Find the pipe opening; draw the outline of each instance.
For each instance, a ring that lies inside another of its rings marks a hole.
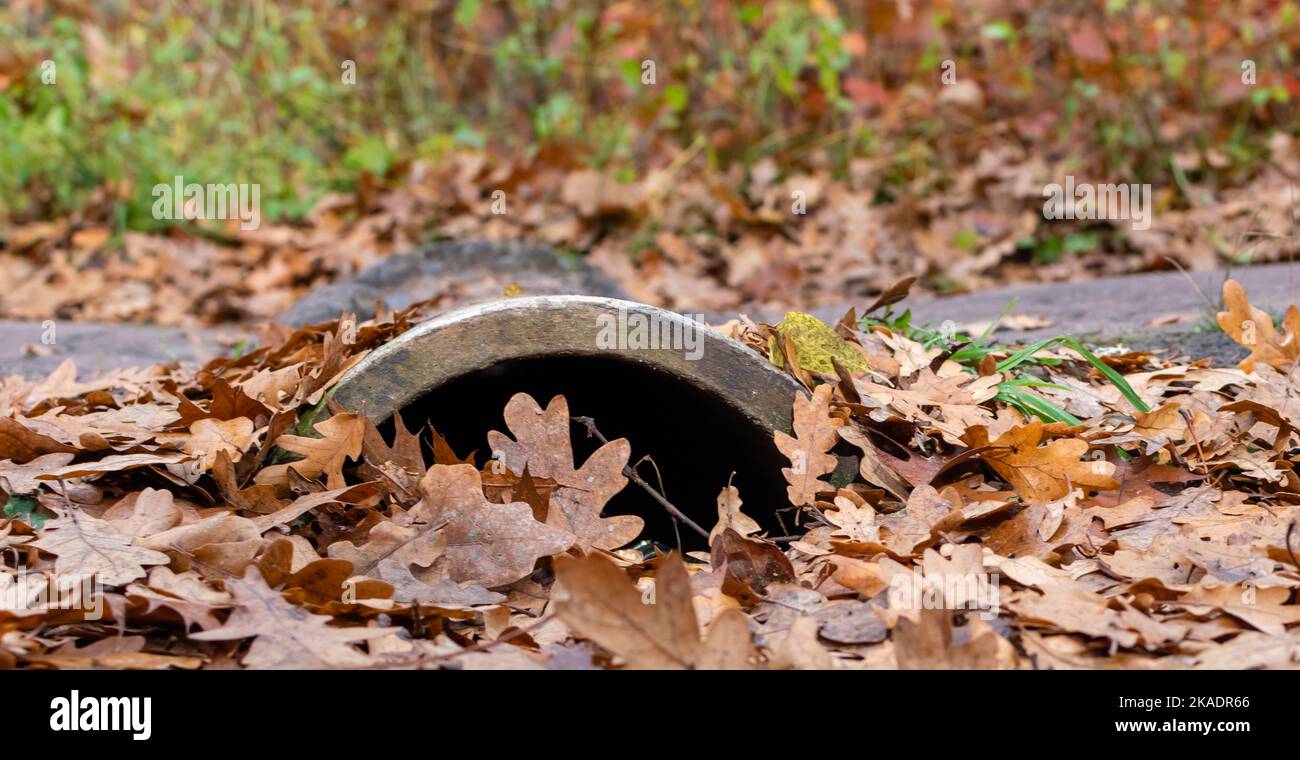
[[[645,365],[615,357],[554,355],[511,360],[450,380],[400,410],[408,429],[423,429],[428,422],[462,455],[477,450],[480,466],[488,455],[487,432],[494,429],[509,434],[501,414],[508,400],[519,391],[530,394],[544,408],[557,393],[566,396],[571,416],[592,418],[608,440],[626,437],[631,445],[630,466],[649,454],[662,476],[662,492],[679,509],[707,530],[717,523],[717,497],[731,475],[744,503],[742,510],[773,536],[784,533],[774,511],[787,505],[781,468],[790,465],[774,446],[770,433],[714,394],[694,384]],[[653,540],[672,548],[681,545],[684,550],[707,550],[707,541],[684,525],[676,531],[666,510],[636,484],[631,482],[604,507],[603,515],[635,514],[647,523],[640,538]],[[569,427],[577,467],[601,445],[576,422]],[[654,468],[645,462],[637,471],[648,483],[660,489]],[[392,436],[391,419],[383,428],[386,436]]]

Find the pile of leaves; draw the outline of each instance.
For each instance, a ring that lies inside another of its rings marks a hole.
[[[549,156],[516,160],[470,151],[436,163],[416,162],[382,186],[324,196],[302,222],[241,230],[235,221],[218,230],[115,234],[107,225],[71,218],[0,229],[0,318],[135,322],[191,327],[238,323],[254,326],[281,314],[314,288],[353,276],[383,259],[431,240],[521,240],[545,243],[606,273],[635,300],[681,310],[716,312],[802,310],[860,302],[909,275],[929,292],[951,292],[1019,282],[1069,281],[1177,266],[1202,271],[1243,263],[1287,260],[1295,255],[1293,179],[1300,171],[1294,140],[1279,134],[1272,144],[1273,166],[1238,188],[1223,190],[1217,202],[1188,210],[1169,209],[1168,188],[1158,192],[1151,230],[1135,230],[1124,220],[1086,224],[1043,220],[1043,187],[1070,171],[1018,148],[987,146],[954,174],[955,188],[922,214],[916,204],[878,205],[875,200],[890,189],[880,164],[863,163],[851,177],[835,177],[825,165],[791,169],[766,160],[749,172],[737,167],[721,172],[704,164],[697,149],[633,182]],[[793,213],[796,196],[807,213]]]
[[[543,241],[588,258],[642,302],[704,311],[853,304],[907,275],[934,292],[1171,268],[1204,269],[1294,256],[1299,24],[1295,3],[1254,0],[1191,10],[1181,0],[1042,0],[684,3],[387,3],[375,7],[316,0],[250,13],[239,2],[136,2],[127,7],[26,0],[0,8],[0,292],[0,317],[193,325],[264,320],[281,313],[312,287],[344,278],[381,257],[442,237]],[[1044,187],[1069,177],[1084,183],[1151,184],[1150,230],[1122,221],[1049,221],[1043,217]],[[257,183],[264,201],[258,230],[242,230],[239,221],[156,218],[152,189],[180,177],[197,184]]]
[[[832,327],[794,313],[777,326],[740,320],[718,327],[783,368],[810,390],[792,399],[793,435],[778,431],[772,444],[788,459],[785,494],[747,493],[721,482],[708,551],[686,552],[643,537],[640,516],[604,514],[623,488],[649,486],[628,463],[636,441],[610,440],[577,462],[568,400],[514,396],[503,411],[506,430],[484,431],[491,457],[459,454],[432,428],[411,431],[400,417],[387,438],[366,418],[329,406],[329,387],[364,355],[427,316],[422,305],[352,327],[348,320],[269,335],[262,349],[195,368],[162,366],[79,381],[71,364],[36,383],[11,377],[0,386],[0,483],[8,497],[0,527],[5,587],[42,591],[32,580],[93,574],[103,586],[99,617],[84,605],[41,608],[9,593],[0,604],[0,667],[127,668],[1100,668],[1285,667],[1300,664],[1300,476],[1300,310],[1291,307],[1279,328],[1230,281],[1219,322],[1251,355],[1235,368],[1167,363],[1149,354],[1098,355],[1068,341],[1016,350],[962,337],[939,345],[882,318],[905,286]],[[779,520],[787,534],[766,532],[755,518]],[[757,516],[745,502],[783,507]]]

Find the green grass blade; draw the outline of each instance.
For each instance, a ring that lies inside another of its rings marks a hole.
[[[1059,336],[1037,342],[1010,355],[996,366],[997,371],[1006,373],[1032,358],[1036,353],[1058,345],[1063,345],[1076,351],[1118,389],[1125,398],[1139,411],[1145,413],[1149,412],[1150,408],[1140,397],[1123,377],[1088,349],[1077,339],[1067,336]]]
[[[1046,422],[1061,422],[1072,425],[1083,424],[1080,420],[1061,408],[1036,396],[1014,387],[1004,385],[1000,387],[997,398],[1018,408],[1023,412],[1036,416]]]

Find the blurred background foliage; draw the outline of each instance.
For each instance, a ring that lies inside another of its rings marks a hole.
[[[768,158],[784,171],[806,168],[811,156],[833,174],[845,174],[855,158],[881,162],[886,177],[875,203],[903,203],[945,191],[976,145],[1009,140],[1100,180],[1221,187],[1243,183],[1267,157],[1266,142],[1276,130],[1295,133],[1300,12],[1294,0],[995,0],[687,1],[671,2],[424,0],[375,2],[228,0],[14,0],[0,11],[0,218],[19,223],[72,215],[121,229],[152,230],[150,187],[180,174],[192,182],[258,182],[266,219],[299,220],[323,194],[399,177],[412,160],[438,161],[465,150],[556,161],[633,181],[696,147],[713,168],[748,167]],[[965,107],[960,118],[935,112],[940,95]],[[943,90],[939,76],[950,59],[960,84]],[[41,63],[54,61],[58,87],[43,85]],[[1256,86],[1241,83],[1245,59],[1255,62]],[[1058,241],[1042,255],[1057,255],[1079,241]],[[655,63],[655,84],[642,82],[645,60]],[[345,61],[355,61],[355,86],[344,83]]]

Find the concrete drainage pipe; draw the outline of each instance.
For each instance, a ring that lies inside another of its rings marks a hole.
[[[787,505],[781,468],[789,465],[772,444],[773,429],[789,430],[793,397],[804,390],[797,382],[742,345],[680,314],[640,303],[591,296],[540,296],[508,299],[457,309],[420,325],[370,354],[341,380],[332,394],[335,402],[391,428],[391,416],[398,410],[411,430],[431,423],[460,453],[485,449],[488,429],[506,430],[500,414],[508,399],[517,392],[530,393],[543,407],[557,393],[567,397],[572,415],[593,417],[607,438],[626,437],[632,443],[632,463],[647,455],[653,459],[669,500],[706,527],[716,521],[716,496],[732,476],[746,503],[746,511],[771,531],[780,531],[773,511]],[[673,526],[661,507],[631,484],[607,506],[606,514],[639,514],[648,521],[645,536],[675,545]],[[575,424],[572,438],[579,463],[598,446]],[[683,544],[698,548],[702,542],[682,531]],[[646,464],[638,471],[653,484],[655,469]]]

